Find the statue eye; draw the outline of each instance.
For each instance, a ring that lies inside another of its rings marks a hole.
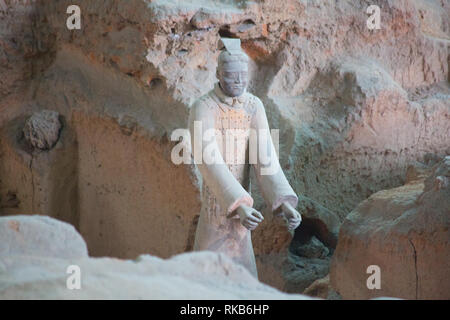
[[[228,78],[233,78],[237,76],[237,73],[233,72],[226,72],[225,71],[224,76]]]

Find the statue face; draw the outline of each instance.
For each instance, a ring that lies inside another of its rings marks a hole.
[[[243,94],[248,84],[248,64],[238,61],[231,61],[223,64],[221,68],[218,71],[218,76],[221,88],[227,96],[234,97],[239,96]]]

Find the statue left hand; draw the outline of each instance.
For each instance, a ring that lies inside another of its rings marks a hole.
[[[283,210],[284,215],[288,221],[288,229],[291,230],[295,230],[300,224],[302,220],[300,213],[290,204],[288,202],[284,202],[281,206],[282,212]]]

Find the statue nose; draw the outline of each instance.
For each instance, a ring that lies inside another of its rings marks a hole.
[[[241,83],[242,81],[241,75],[239,73],[236,79],[236,83]]]

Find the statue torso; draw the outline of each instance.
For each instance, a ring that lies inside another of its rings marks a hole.
[[[254,96],[246,91],[238,100],[235,99],[233,106],[233,98],[228,97],[224,97],[222,92],[216,87],[200,99],[210,107],[213,111],[216,134],[216,139],[219,149],[224,160],[231,172],[240,184],[250,193],[249,143],[250,133],[253,116],[256,110]],[[203,181],[203,186],[202,199],[204,204],[207,204],[205,209],[209,211],[208,215],[219,216],[226,215],[218,205],[208,187],[207,182]],[[227,129],[228,131],[228,139],[234,139],[234,143],[227,143]]]

